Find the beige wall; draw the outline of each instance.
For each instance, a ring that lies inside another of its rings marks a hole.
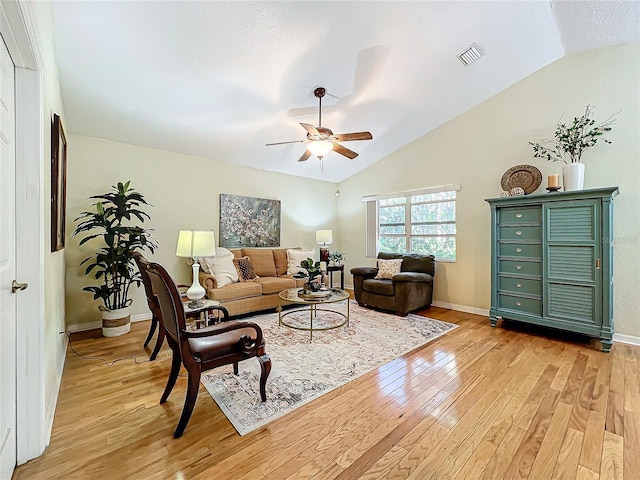
[[[51,120],[54,112],[61,116],[63,125],[66,123],[55,56],[53,48],[53,31],[52,4],[48,2],[29,2],[29,9],[31,13],[37,45],[42,63],[43,107],[42,127],[43,137],[43,146],[44,216],[43,220],[44,230],[45,320],[44,342],[45,362],[45,404],[49,410],[50,403],[57,395],[56,389],[61,375],[61,359],[64,355],[64,336],[59,334],[65,326],[65,249],[54,253],[50,253],[51,221],[50,187],[51,183],[50,159],[51,155]]]
[[[640,272],[640,49],[637,43],[570,55],[551,64],[340,184],[338,248],[347,252],[347,270],[354,265],[374,265],[374,260],[364,255],[365,207],[360,200],[363,195],[389,193],[438,185],[461,184],[457,205],[457,262],[438,264],[434,293],[435,301],[485,310],[490,308],[490,209],[484,198],[499,196],[501,175],[509,168],[518,164],[534,164],[543,174],[560,173],[562,165],[534,158],[528,142],[553,137],[556,122],[563,114],[566,121],[582,113],[586,104],[596,105],[595,116],[598,122],[619,111],[615,125],[609,136],[612,145],[600,144],[584,154],[583,160],[586,165],[585,188],[618,185],[621,193],[615,200],[615,256],[614,311],[616,333],[640,336],[639,298]],[[543,183],[537,193],[545,192]]]
[[[286,247],[300,246],[317,249],[315,242],[315,229],[337,229],[337,211],[336,184],[232,165],[225,162],[205,159],[77,135],[69,135],[69,161],[67,203],[67,231],[72,232],[75,227],[74,219],[83,211],[90,208],[89,196],[105,192],[119,181],[131,180],[131,184],[154,206],[147,209],[153,220],[144,224],[153,229],[160,248],[152,258],[166,267],[178,283],[191,283],[191,270],[186,261],[174,256],[179,229],[213,229],[218,234],[219,212],[219,194],[223,193],[281,200],[281,246]],[[100,315],[91,294],[81,290],[84,286],[94,284],[91,278],[85,277],[79,263],[93,252],[87,243],[80,250],[78,237],[67,241],[66,256],[67,272],[66,281],[67,325],[75,327],[80,324],[99,321]],[[148,312],[143,290],[139,289],[133,293],[132,315]]]

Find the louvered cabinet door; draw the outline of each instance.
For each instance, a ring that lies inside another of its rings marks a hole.
[[[600,200],[586,200],[573,202],[553,203],[544,205],[545,225],[544,260],[544,279],[545,289],[543,301],[544,314],[546,318],[573,322],[586,329],[585,333],[598,333],[602,322],[602,302],[601,241]]]

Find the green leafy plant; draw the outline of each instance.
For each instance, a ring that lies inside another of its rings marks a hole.
[[[133,253],[137,250],[146,249],[153,253],[157,245],[147,229],[129,223],[137,219],[141,223],[151,217],[139,208],[144,205],[149,205],[141,194],[130,188],[130,181],[124,184],[120,182],[109,193],[88,197],[97,201],[93,203],[94,211],[86,211],[74,220],[79,223],[72,235],[88,234],[79,242],[80,246],[96,238],[101,238],[104,244],[95,254],[83,260],[80,265],[87,264],[84,274],[92,276],[103,283],[96,286],[87,286],[82,289],[92,293],[94,300],[102,299],[106,308],[112,310],[123,308],[130,305],[131,301],[128,297],[130,287],[134,284],[139,287],[142,280],[135,264]]]
[[[544,158],[549,161],[560,161],[566,164],[580,162],[582,155],[586,149],[595,146],[597,142],[602,141],[608,144],[613,143],[602,136],[611,130],[614,123],[613,115],[607,120],[597,125],[591,117],[594,108],[587,104],[584,114],[579,117],[574,117],[573,121],[569,126],[559,121],[554,136],[555,140],[542,140],[548,146],[544,146],[539,143],[529,142],[532,146],[534,151],[534,157],[540,158]]]
[[[334,251],[336,252],[330,252],[328,256],[329,260],[337,263],[338,262],[343,262],[346,258],[346,253],[342,252]]]
[[[319,261],[314,262],[314,260],[310,258],[306,258],[308,259],[301,261],[300,266],[306,270],[305,272],[299,272],[293,275],[294,278],[307,278],[310,283],[313,280],[318,276],[322,274]]]

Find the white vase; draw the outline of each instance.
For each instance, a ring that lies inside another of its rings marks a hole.
[[[128,333],[130,330],[130,306],[119,309],[109,310],[101,306],[98,306],[102,313],[102,332],[104,337],[112,337],[122,335]]]
[[[579,161],[574,163],[570,163],[565,165],[562,170],[563,178],[563,183],[564,191],[569,191],[582,190],[584,186],[584,179],[585,165]]]

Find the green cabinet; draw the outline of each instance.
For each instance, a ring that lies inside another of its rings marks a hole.
[[[604,352],[611,349],[613,330],[612,299],[613,265],[612,267],[613,199],[618,193],[617,186],[589,190],[525,196],[485,199],[491,205],[492,239],[491,259],[492,265],[490,322],[495,328],[498,318],[520,321],[592,336],[600,339]]]

